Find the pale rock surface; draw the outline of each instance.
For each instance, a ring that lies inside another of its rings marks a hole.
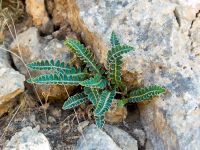
[[[137,128],[133,130],[133,135],[137,138],[139,143],[140,143],[141,146],[144,146],[145,145],[145,141],[146,139],[145,134],[143,130],[139,129],[137,129]]]
[[[10,64],[9,57],[8,53],[4,51],[5,49],[6,48],[2,45],[0,45],[0,116],[7,112],[10,107],[12,107],[12,105],[15,101],[14,100],[15,97],[24,91],[24,85],[25,77],[17,71],[11,68]]]
[[[199,19],[198,15],[200,8],[198,0],[156,0],[152,1],[146,0],[111,0],[88,1],[76,0],[76,4],[72,3],[68,4],[68,18],[74,30],[80,33],[85,42],[94,48],[95,53],[99,58],[100,62],[105,63],[107,51],[110,45],[109,40],[110,35],[113,30],[119,35],[121,42],[134,46],[136,50],[125,55],[124,56],[123,74],[124,78],[130,85],[137,86],[146,86],[152,84],[158,84],[167,88],[167,93],[145,105],[139,104],[142,122],[146,131],[147,137],[151,142],[155,150],[171,149],[182,150],[197,150],[200,146],[200,119],[200,90],[199,86],[200,82],[199,53]]]
[[[6,145],[3,149],[4,150],[17,150],[15,149],[24,150],[51,150],[51,147],[47,138],[46,138],[44,134],[39,132],[39,126],[36,127],[32,129],[33,128],[29,126],[24,128],[19,132],[15,133],[15,135],[10,139],[12,140],[8,141]]]
[[[105,132],[101,129],[97,128],[96,125],[92,124],[84,131],[83,135],[78,141],[75,149],[78,150],[120,150],[137,150],[137,141],[130,136],[129,134],[122,130],[112,126],[106,126],[105,129],[106,132]]]
[[[38,28],[32,27],[25,31],[22,33],[18,34],[18,39],[15,39],[11,45],[11,51],[15,53],[20,56],[21,55],[23,59],[26,64],[43,59],[52,60],[50,59],[63,61],[67,64],[70,60],[71,56],[69,51],[67,47],[63,45],[63,41],[58,41],[57,39],[53,39],[49,36],[45,38],[40,37],[38,32]],[[64,87],[63,86],[55,85],[50,86],[48,85],[36,85],[37,91],[41,98],[55,99],[60,100],[64,100],[67,98],[67,94]],[[30,77],[26,67],[24,65],[18,58],[13,55],[13,59],[15,64],[17,68],[21,73],[25,74],[28,79]],[[49,72],[41,71],[35,71],[31,72],[31,77],[42,74]],[[66,86],[66,88],[70,94],[74,87]]]
[[[124,150],[138,150],[138,148],[137,141],[126,132],[124,131],[123,130],[111,125],[105,125],[104,128],[105,132],[112,138],[115,143],[117,143],[117,146],[118,144],[120,148]]]

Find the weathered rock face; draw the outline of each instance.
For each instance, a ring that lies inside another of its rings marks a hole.
[[[26,64],[29,63],[43,59],[51,60],[50,59],[56,60],[60,60],[66,63],[70,61],[70,53],[67,48],[63,45],[63,41],[59,41],[55,39],[52,39],[52,37],[41,38],[39,35],[37,28],[31,27],[33,28],[30,28],[26,31],[18,35],[18,39],[15,40],[11,45],[11,49],[12,51],[20,56],[21,55],[23,59]],[[67,94],[64,86],[60,86],[54,85],[56,86],[40,85],[36,85],[36,87],[37,91],[41,98],[45,98],[57,100],[64,100],[67,98]],[[14,56],[13,57],[14,63],[21,73],[25,74],[28,79],[30,76],[27,69],[24,65],[19,59]],[[44,71],[33,71],[35,72],[31,72],[31,76],[35,76],[41,74],[48,73]],[[70,94],[73,89],[73,87],[66,87],[66,88],[69,93]]]
[[[124,78],[130,85],[137,86],[145,86],[151,84],[158,84],[167,87],[167,93],[154,101],[145,105],[139,104],[141,114],[141,118],[148,137],[152,142],[154,149],[179,149],[183,150],[190,149],[194,150],[200,146],[199,137],[200,139],[200,123],[199,119],[200,113],[200,90],[199,86],[200,80],[200,68],[198,67],[200,62],[199,55],[199,20],[198,13],[200,9],[200,3],[198,0],[190,1],[182,0],[178,1],[164,0],[157,0],[153,1],[145,0],[106,1],[108,0],[92,1],[88,1],[76,0],[77,4],[73,3],[68,4],[68,18],[74,30],[81,33],[82,37],[86,43],[91,45],[94,49],[101,62],[105,63],[109,39],[112,30],[116,31],[120,36],[122,42],[135,46],[136,52],[131,52],[124,56],[123,74]]]
[[[51,147],[48,140],[44,135],[44,134],[38,132],[39,130],[39,126],[33,129],[29,126],[24,128],[19,132],[18,132],[12,137],[10,141],[8,141],[6,145],[3,149],[4,150],[17,150],[15,149],[25,150],[29,149],[34,150],[51,150]]]
[[[5,48],[2,44],[0,50],[0,117],[3,113],[7,112],[10,107],[12,107],[13,102],[14,104],[15,97],[24,91],[24,84],[25,78],[23,75],[11,68],[10,64],[9,59],[8,53],[4,51]]]
[[[26,0],[26,10],[28,14],[32,17],[33,23],[35,26],[40,27],[41,31],[43,31],[45,33],[51,33],[53,30],[53,25],[48,16],[45,6],[45,1],[43,0]]]
[[[92,124],[84,131],[84,135],[78,140],[76,148],[78,150],[94,150],[92,149],[99,150],[123,150],[136,150],[138,149],[137,145],[137,141],[124,131],[113,126],[107,125],[105,127],[105,132],[102,130],[98,128],[93,124]]]

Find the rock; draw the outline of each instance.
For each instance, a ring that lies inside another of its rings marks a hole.
[[[53,25],[48,16],[45,6],[45,1],[43,0],[26,0],[26,10],[28,14],[32,17],[34,25],[37,27],[41,27],[40,28],[43,33],[47,33],[47,34],[52,32],[53,30]]]
[[[104,128],[106,133],[112,138],[115,143],[117,143],[117,146],[118,144],[120,148],[124,150],[138,150],[137,141],[126,132],[116,127],[109,125],[105,125]]]
[[[94,150],[92,149],[99,150],[121,150],[113,140],[104,132],[100,129],[97,128],[96,125],[92,124],[85,130],[83,136],[79,139],[75,148],[77,150]]]
[[[24,85],[25,77],[17,71],[11,68],[10,64],[9,57],[8,53],[4,51],[5,48],[2,44],[0,47],[0,85],[0,116],[1,116],[11,108],[15,101],[14,100],[15,97],[24,91]]]
[[[190,149],[194,150],[200,146],[200,120],[198,119],[200,115],[200,93],[199,82],[200,84],[199,52],[198,43],[200,34],[198,31],[199,25],[199,0],[192,1],[180,0],[175,1],[167,0],[166,1],[160,0],[148,1],[150,0],[139,0],[135,1],[131,0],[117,1],[111,0],[88,1],[76,0],[76,2],[68,3],[67,10],[67,17],[74,31],[81,34],[84,42],[93,48],[101,63],[105,63],[107,51],[110,47],[109,42],[110,33],[114,30],[119,36],[121,42],[135,46],[136,51],[124,55],[123,76],[125,81],[130,85],[137,87],[146,86],[152,84],[158,84],[167,88],[167,93],[149,103],[139,104],[141,119],[148,138],[151,142],[155,150],[159,149],[179,149],[183,150]]]
[[[146,137],[145,138],[145,134],[143,130],[139,129],[134,129],[133,132],[134,135],[138,140],[141,146],[144,146]]]
[[[12,137],[10,141],[8,141],[6,145],[3,149],[4,150],[17,150],[15,149],[26,150],[28,149],[33,150],[51,150],[51,147],[47,138],[41,133],[37,131],[39,131],[39,127],[37,127],[33,129],[29,126],[24,128],[19,132],[18,132]]]
[[[12,52],[13,52],[20,56],[21,55],[23,59],[25,64],[29,63],[43,59],[47,59],[49,60],[51,59],[65,61],[63,62],[68,63],[70,60],[71,56],[69,50],[64,46],[63,41],[59,41],[55,39],[47,38],[43,38],[39,36],[38,29],[34,27],[30,28],[26,31],[18,35],[18,40],[16,39],[12,42],[11,47]],[[46,98],[50,100],[64,100],[67,98],[67,94],[64,87],[63,86],[55,85],[50,86],[48,85],[36,85],[36,88],[39,95],[42,99]],[[13,59],[15,64],[17,68],[21,73],[25,74],[26,78],[29,78],[29,73],[27,69],[21,61],[13,55]],[[41,74],[50,73],[46,71],[33,71],[32,73],[31,71],[31,76],[35,76]],[[70,86],[66,86],[66,90],[68,91],[69,95],[74,88],[74,87]]]
[[[127,111],[126,107],[118,107],[116,101],[113,101],[111,108],[105,113],[105,121],[109,123],[117,123],[121,122],[126,119],[127,115]]]

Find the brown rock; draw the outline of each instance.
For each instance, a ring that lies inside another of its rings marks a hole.
[[[126,119],[127,115],[127,109],[124,107],[117,107],[117,105],[116,101],[113,101],[112,105],[108,112],[105,113],[105,121],[107,121],[109,123],[117,123],[121,122]]]
[[[45,6],[45,4],[44,0],[26,0],[26,10],[28,14],[32,17],[33,21],[33,23],[35,26],[40,28],[42,32],[47,33],[51,33],[53,30],[53,25],[50,20],[47,13]]]

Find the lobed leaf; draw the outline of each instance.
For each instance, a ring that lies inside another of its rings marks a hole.
[[[45,84],[51,84],[68,85],[79,85],[79,83],[83,81],[85,78],[87,74],[83,72],[82,73],[80,69],[71,68],[71,70],[69,71],[67,71],[63,73],[58,72],[53,74],[48,74],[42,75],[32,78],[28,79],[27,81],[28,83]]]
[[[122,73],[121,74],[122,67],[122,63],[123,63],[121,59],[120,58],[116,58],[110,65],[110,71],[108,73],[108,77],[111,79],[111,83],[117,85],[118,87],[121,83],[121,79]]]
[[[118,58],[122,58],[122,54],[124,54],[129,52],[134,49],[133,48],[133,47],[126,45],[118,45],[114,47],[112,47],[112,49],[108,51],[107,63],[109,64],[110,63],[116,59]]]
[[[113,31],[111,34],[110,42],[111,42],[112,47],[114,47],[118,45],[120,45],[119,39],[117,37],[116,33]]]
[[[87,67],[91,70],[89,71],[95,71],[95,72],[100,74],[101,73],[100,68],[101,70],[101,66],[97,65],[97,62],[94,60],[93,55],[90,51],[83,46],[78,40],[70,39],[69,39],[65,41],[65,45],[67,45],[82,61],[86,63]]]
[[[90,78],[90,79],[85,80],[81,82],[80,81],[80,85],[87,87],[98,88],[102,89],[106,87],[108,82],[107,80],[102,78],[101,76],[97,74],[98,75],[94,75],[96,76]]]
[[[75,94],[75,95],[68,98],[64,103],[62,109],[67,110],[65,109],[69,109],[77,106],[81,104],[82,103],[83,103],[87,100],[87,96],[83,93],[78,93],[80,94]]]
[[[162,87],[156,85],[152,85],[152,86],[147,87],[136,90],[131,92],[130,94],[130,98],[128,98],[128,102],[131,102],[136,103],[134,102],[139,102],[150,99],[153,97],[165,92],[165,89]]]
[[[113,100],[115,96],[116,92],[115,90],[111,91],[106,90],[102,92],[100,99],[94,112],[96,116],[100,116],[104,115],[105,112],[108,111],[111,106]]]
[[[100,98],[100,93],[99,89],[94,88],[84,87],[84,91],[85,95],[87,95],[89,100],[91,101],[94,106],[96,106]]]
[[[121,83],[121,77],[122,63],[123,65],[122,58],[122,54],[126,53],[134,49],[132,48],[134,47],[131,47],[127,45],[118,45],[114,47],[109,51],[108,52],[107,65],[108,71],[108,75],[111,80],[111,83],[114,84],[118,85],[118,87]]]
[[[97,127],[99,128],[103,128],[103,127],[105,123],[104,116],[95,116],[95,122]]]
[[[69,66],[70,65],[66,65],[66,67],[64,62],[60,62],[59,60],[55,61],[51,59],[52,60],[42,60],[30,63],[31,64],[27,64],[27,67],[32,70],[68,70]]]

